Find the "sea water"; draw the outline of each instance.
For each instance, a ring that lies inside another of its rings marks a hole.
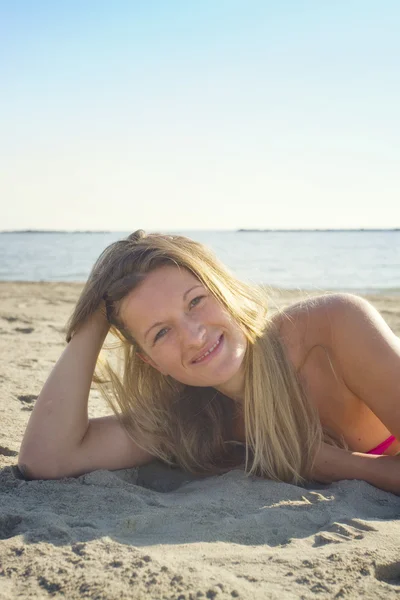
[[[247,281],[289,289],[320,290],[343,290],[363,292],[381,291],[400,294],[400,230],[388,230],[374,231],[362,230],[357,231],[191,231],[169,232],[182,234],[209,245],[221,260],[238,276]],[[95,260],[107,245],[129,234],[122,232],[13,232],[0,234],[0,281],[85,281]]]

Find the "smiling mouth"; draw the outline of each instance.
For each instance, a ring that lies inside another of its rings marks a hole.
[[[192,362],[195,364],[202,362],[207,358],[210,356],[212,356],[220,345],[223,338],[223,333],[219,338],[216,343],[211,346],[210,349],[201,356]]]

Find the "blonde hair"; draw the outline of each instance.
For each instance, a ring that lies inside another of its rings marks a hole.
[[[239,281],[215,256],[210,249],[188,238],[179,235],[147,234],[139,229],[126,239],[113,243],[103,251],[92,270],[68,324],[67,342],[83,323],[105,301],[112,332],[119,338],[123,354],[122,373],[118,373],[108,362],[103,365],[102,374],[95,376],[102,392],[132,438],[136,443],[165,462],[195,473],[221,473],[235,466],[244,466],[245,472],[281,481],[302,482],[311,471],[313,458],[322,438],[322,428],[315,410],[308,400],[282,345],[278,332],[268,315],[266,294],[262,289]],[[149,272],[163,265],[171,263],[188,270],[208,289],[242,330],[248,342],[245,357],[245,387],[243,409],[246,439],[244,446],[234,441],[233,424],[234,402],[214,389],[189,386],[161,374],[138,356],[139,346],[126,329],[118,314],[119,302],[144,279]]]

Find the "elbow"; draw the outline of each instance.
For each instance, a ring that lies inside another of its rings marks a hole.
[[[19,454],[17,463],[18,469],[23,479],[28,481],[33,480],[41,480],[58,479],[64,476],[63,475],[57,465],[53,462],[41,459],[33,455],[27,456],[27,453],[21,451]]]
[[[37,453],[33,452],[27,452],[26,448],[21,448],[18,458],[17,465],[23,479],[28,481],[33,480],[56,480],[68,477],[77,477],[87,472],[86,471],[75,467],[77,462],[73,460],[73,454],[69,453],[67,457],[58,455],[49,457],[48,453],[41,452]]]

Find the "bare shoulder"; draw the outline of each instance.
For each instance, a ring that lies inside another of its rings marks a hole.
[[[400,380],[399,376],[400,364],[400,341],[373,305],[361,297],[346,294],[339,297],[329,311],[329,317],[331,324],[331,347],[332,355],[340,370],[344,382],[349,390],[365,403],[386,427],[396,438],[400,440]]]
[[[343,328],[343,315],[358,311],[365,312],[369,303],[360,297],[345,293],[334,293],[310,297],[287,307],[274,316],[273,320],[277,326],[282,340],[296,369],[302,365],[304,358],[313,347],[318,346],[330,348],[334,342],[335,334],[338,328]]]

